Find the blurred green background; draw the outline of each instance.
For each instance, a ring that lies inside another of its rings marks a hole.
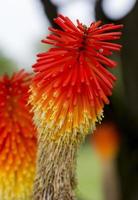
[[[103,200],[103,196],[102,181],[102,170],[100,165],[100,161],[95,151],[94,151],[90,145],[90,143],[82,145],[82,146],[79,152],[78,157],[77,174],[79,186],[78,184],[78,190],[77,192],[79,197],[82,197],[82,199],[93,200]]]

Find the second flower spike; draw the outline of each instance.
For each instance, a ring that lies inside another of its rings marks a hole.
[[[28,98],[29,94],[28,91],[32,76],[23,70],[21,70],[10,77],[7,75],[0,77],[0,200],[31,200],[35,168],[36,152],[36,131],[32,121],[32,115],[29,110],[30,110],[30,106],[27,106]]]

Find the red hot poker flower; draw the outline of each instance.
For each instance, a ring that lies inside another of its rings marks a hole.
[[[102,116],[104,104],[109,104],[108,96],[110,96],[112,92],[113,84],[116,79],[106,68],[107,67],[112,68],[116,66],[116,63],[107,57],[114,51],[120,51],[121,45],[110,42],[111,41],[119,39],[122,33],[118,31],[123,26],[111,24],[101,25],[101,21],[95,22],[88,27],[82,24],[77,19],[77,27],[73,24],[69,18],[59,15],[54,21],[59,25],[60,29],[48,28],[52,33],[45,39],[41,42],[53,45],[48,52],[38,54],[37,62],[33,67],[36,73],[32,89],[33,93],[31,99],[34,110],[37,114],[35,118],[36,123],[42,125],[46,124],[46,129],[52,132],[48,136],[56,139],[63,135],[75,134],[77,132],[83,135],[87,135],[90,129],[94,130],[96,121],[100,121]]]
[[[6,75],[1,77],[0,78],[0,199],[7,200],[30,200],[33,182],[35,167],[36,145],[36,139],[35,130],[34,126],[32,122],[32,114],[29,113],[30,106],[25,105],[27,104],[29,94],[28,93],[29,85],[31,81],[31,75],[27,73],[22,70],[15,74],[11,78]]]
[[[59,25],[60,29],[49,28],[52,32],[43,42],[53,45],[48,52],[45,52],[38,55],[37,63],[33,66],[35,74],[31,88],[32,94],[30,98],[34,113],[34,120],[38,129],[38,156],[37,169],[33,195],[34,200],[43,199],[51,199],[55,200],[68,199],[75,199],[74,190],[76,186],[75,172],[76,154],[78,147],[86,135],[95,128],[96,122],[101,120],[103,113],[103,108],[105,103],[109,103],[108,96],[111,95],[113,84],[116,78],[104,67],[115,67],[116,63],[107,57],[114,51],[119,51],[122,45],[110,43],[110,40],[115,40],[120,38],[121,33],[117,31],[123,26],[111,24],[101,26],[101,21],[92,23],[88,28],[77,21],[77,27],[66,17],[60,15],[55,21]]]

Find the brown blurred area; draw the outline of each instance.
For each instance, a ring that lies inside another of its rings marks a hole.
[[[134,200],[138,199],[138,106],[137,102],[138,96],[138,58],[137,54],[138,50],[138,27],[137,29],[138,21],[138,2],[136,2],[134,9],[126,16],[122,19],[118,21],[113,22],[118,23],[124,24],[123,34],[121,41],[123,48],[121,52],[121,60],[122,64],[121,66],[122,72],[122,76],[124,91],[124,96],[120,95],[118,98],[119,102],[115,102],[113,100],[114,117],[120,129],[121,142],[119,155],[118,156],[118,171],[120,179],[121,191],[121,200]],[[113,21],[107,17],[104,13],[102,9],[102,1],[98,1],[96,8],[96,13],[97,19],[102,19],[106,24]],[[121,102],[121,107],[119,106],[118,103]]]

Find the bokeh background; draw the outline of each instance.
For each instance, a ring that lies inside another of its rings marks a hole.
[[[77,18],[85,24],[88,25],[93,21],[101,19],[105,23],[118,23],[124,24],[123,35],[120,42],[123,46],[121,53],[112,56],[118,62],[118,66],[114,72],[118,78],[113,94],[110,105],[105,108],[105,117],[102,123],[94,134],[89,135],[85,142],[82,146],[78,154],[78,166],[77,170],[79,186],[76,192],[79,200],[138,200],[138,120],[138,46],[138,2],[135,0],[25,0],[21,1],[17,0],[0,0],[0,75],[6,73],[10,74],[15,71],[22,68],[31,71],[31,65],[35,62],[36,54],[41,51],[45,51],[49,47],[41,44],[40,40],[48,34],[48,26],[55,26],[52,20],[59,12],[71,18],[75,22]]]

